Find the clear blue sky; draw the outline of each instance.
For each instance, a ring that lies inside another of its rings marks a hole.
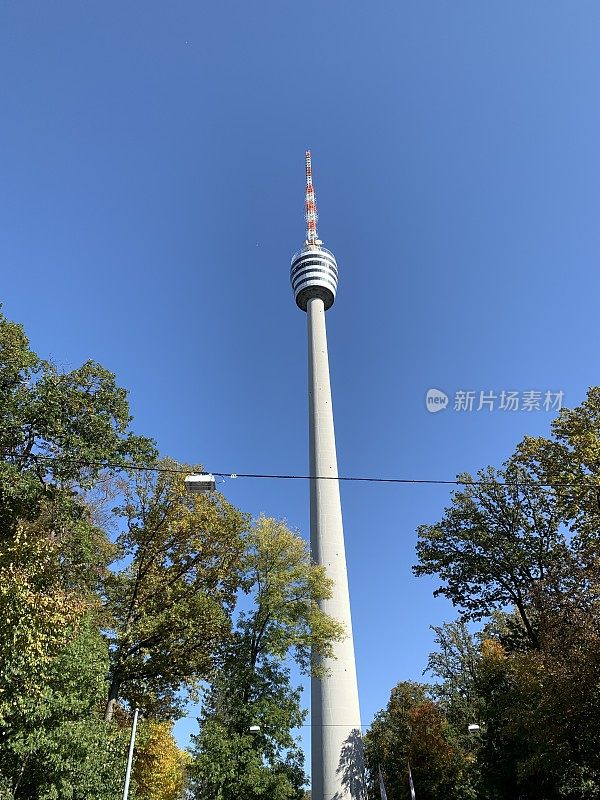
[[[426,412],[426,389],[489,391],[563,390],[569,406],[582,401],[588,385],[598,383],[597,317],[600,250],[600,5],[594,0],[506,2],[354,2],[330,0],[300,2],[95,2],[4,0],[0,7],[0,252],[4,311],[25,325],[35,349],[70,369],[91,356],[113,370],[129,392],[136,430],[156,437],[163,452],[217,471],[303,473],[307,472],[306,317],[295,307],[289,285],[289,257],[303,242],[304,149],[311,147],[322,238],[338,257],[341,289],[327,322],[341,474],[445,479],[505,459],[524,433],[547,433],[552,412]],[[447,602],[431,598],[435,582],[412,577],[416,526],[437,520],[450,496],[445,487],[345,484],[342,489],[361,701],[366,725],[399,679],[419,679],[433,642],[429,625],[454,618]],[[221,487],[231,501],[252,512],[280,516],[307,533],[309,487],[301,482],[237,480]]]

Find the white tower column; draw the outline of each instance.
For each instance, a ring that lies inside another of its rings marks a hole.
[[[313,678],[311,685],[312,800],[363,800],[363,766],[360,715],[340,497],[330,383],[324,303],[320,297],[310,297],[307,302],[308,341],[309,436],[310,473],[312,477],[310,486],[311,547],[314,560],[325,567],[327,574],[333,581],[332,598],[321,602],[322,610],[343,624],[347,634],[345,639],[335,645],[335,658],[324,661],[330,675],[321,679]]]

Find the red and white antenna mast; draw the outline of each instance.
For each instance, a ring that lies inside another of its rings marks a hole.
[[[310,246],[319,244],[317,232],[317,221],[318,217],[312,179],[311,151],[307,149],[306,154],[306,188],[305,211],[305,217],[307,224],[307,234],[306,243]]]

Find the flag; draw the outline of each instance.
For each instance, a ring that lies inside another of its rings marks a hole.
[[[408,762],[408,770],[409,784],[411,795],[411,800],[416,800],[415,790],[414,787],[411,770],[410,766],[410,762]]]
[[[379,765],[379,776],[380,790],[381,800],[387,800],[387,794],[385,788],[381,767]]]

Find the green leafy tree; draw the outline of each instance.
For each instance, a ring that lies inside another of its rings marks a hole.
[[[600,525],[600,387],[590,387],[585,400],[580,406],[573,409],[564,408],[553,422],[550,437],[525,437],[517,449],[515,461],[540,481],[553,486],[561,518],[583,541],[589,536],[594,544]]]
[[[33,353],[22,327],[0,315],[0,787],[6,798],[101,798],[115,795],[114,755],[121,745],[117,728],[107,729],[98,716],[98,704],[105,693],[106,645],[99,632],[97,593],[114,554],[105,532],[94,525],[81,493],[113,470],[106,465],[154,460],[155,450],[152,441],[129,432],[130,419],[126,392],[116,385],[114,375],[92,361],[66,373]]]
[[[321,657],[332,657],[333,643],[344,638],[344,628],[320,609],[319,600],[330,598],[332,585],[323,567],[314,564],[306,541],[288,529],[284,521],[260,516],[246,540],[246,552],[244,564],[244,589],[254,600],[250,611],[241,611],[237,628],[249,645],[248,662],[252,669],[263,655],[271,655],[282,660],[290,654],[305,674],[322,674],[322,668],[318,663]]]
[[[445,595],[458,607],[466,619],[480,619],[488,617],[497,609],[509,606],[517,608],[532,646],[539,646],[536,603],[539,586],[550,584],[560,588],[568,552],[553,492],[537,483],[519,467],[510,462],[504,470],[487,469],[479,472],[475,481],[467,474],[459,476],[466,486],[453,494],[452,503],[437,524],[419,526],[417,549],[418,563],[413,569],[415,575],[437,575],[444,582],[434,593]]]
[[[472,741],[469,737],[468,725],[482,721],[481,700],[477,685],[480,656],[480,647],[479,636],[473,636],[464,621],[459,621],[432,628],[435,633],[435,641],[437,648],[428,658],[427,671],[440,681],[431,687],[431,694],[440,705],[454,732],[455,740],[466,751],[471,749]]]
[[[539,662],[539,650],[510,654],[497,639],[483,639],[478,674],[478,684],[485,717],[485,726],[478,755],[478,760],[487,796],[501,800],[518,797],[528,800],[551,800],[560,797],[553,768],[556,761],[550,747],[537,748],[532,735],[531,724],[536,714],[536,708],[540,695],[539,686],[534,689],[533,681],[542,679],[542,674],[533,665]]]
[[[71,626],[64,636],[66,643],[55,653],[44,651],[38,663],[27,663],[27,669],[33,669],[27,681],[20,680],[20,693],[8,690],[2,699],[2,723],[0,727],[0,797],[7,800],[108,800],[118,795],[124,770],[128,734],[117,726],[107,726],[102,720],[99,699],[103,695],[108,663],[107,645],[91,620],[86,617]],[[15,649],[13,661],[3,660],[9,672],[9,687],[14,688],[15,678],[24,668],[19,651]]]
[[[331,584],[323,568],[312,563],[306,542],[288,529],[283,522],[261,517],[248,535],[244,571],[244,586],[251,602],[250,608],[240,611],[234,636],[225,648],[222,670],[205,695],[199,735],[193,739],[192,794],[198,800],[231,800],[242,797],[246,800],[263,798],[303,800],[305,780],[302,753],[293,735],[293,729],[301,725],[306,715],[300,705],[300,691],[291,686],[289,670],[284,661],[291,656],[303,672],[320,671],[319,656],[331,654],[333,642],[344,636],[343,628],[319,609],[319,600],[330,596]],[[259,731],[251,733],[251,726],[259,726]]]
[[[482,632],[469,645],[454,625],[437,631],[440,650],[430,658],[430,665],[442,682],[435,690],[453,725],[459,720],[462,700],[474,696],[482,731],[475,749],[479,776],[478,797],[496,800],[559,800],[585,800],[600,797],[600,696],[600,539],[597,532],[600,519],[600,388],[590,388],[586,400],[576,409],[564,409],[553,423],[550,437],[525,437],[505,470],[479,472],[477,483],[465,475],[465,489],[456,493],[440,524],[420,528],[418,574],[437,574],[444,583],[438,592],[450,597],[467,618],[488,620]],[[476,643],[478,652],[473,659],[472,645]]]
[[[242,562],[248,518],[232,506],[220,494],[190,495],[186,490],[180,464],[170,460],[162,460],[160,473],[142,473],[125,492],[125,502],[119,512],[125,518],[126,528],[117,543],[124,568],[112,573],[106,581],[106,609],[110,616],[111,664],[106,719],[111,720],[117,699],[122,698],[132,707],[140,707],[146,715],[167,719],[176,718],[185,700],[185,690],[193,692],[197,684],[211,676],[217,664],[217,653],[231,632],[231,613],[242,578]]]
[[[252,676],[240,676],[239,664],[229,663],[225,671],[214,684],[204,700],[200,734],[194,738],[191,772],[191,794],[198,800],[226,800],[243,797],[247,800],[262,798],[302,800],[306,780],[303,767],[303,754],[291,731],[303,723],[305,715],[300,706],[300,692],[290,686],[289,672],[272,658],[264,658]],[[246,696],[245,702],[237,693],[237,680],[241,677],[245,684]],[[257,732],[250,731],[253,726],[260,728]]]
[[[0,534],[7,535],[19,519],[35,519],[40,504],[62,489],[92,485],[107,464],[151,461],[155,456],[155,447],[150,439],[133,435],[129,430],[130,417],[126,391],[116,385],[114,375],[95,362],[89,361],[74,371],[62,373],[51,363],[42,359],[32,351],[22,326],[7,320],[0,312]]]

